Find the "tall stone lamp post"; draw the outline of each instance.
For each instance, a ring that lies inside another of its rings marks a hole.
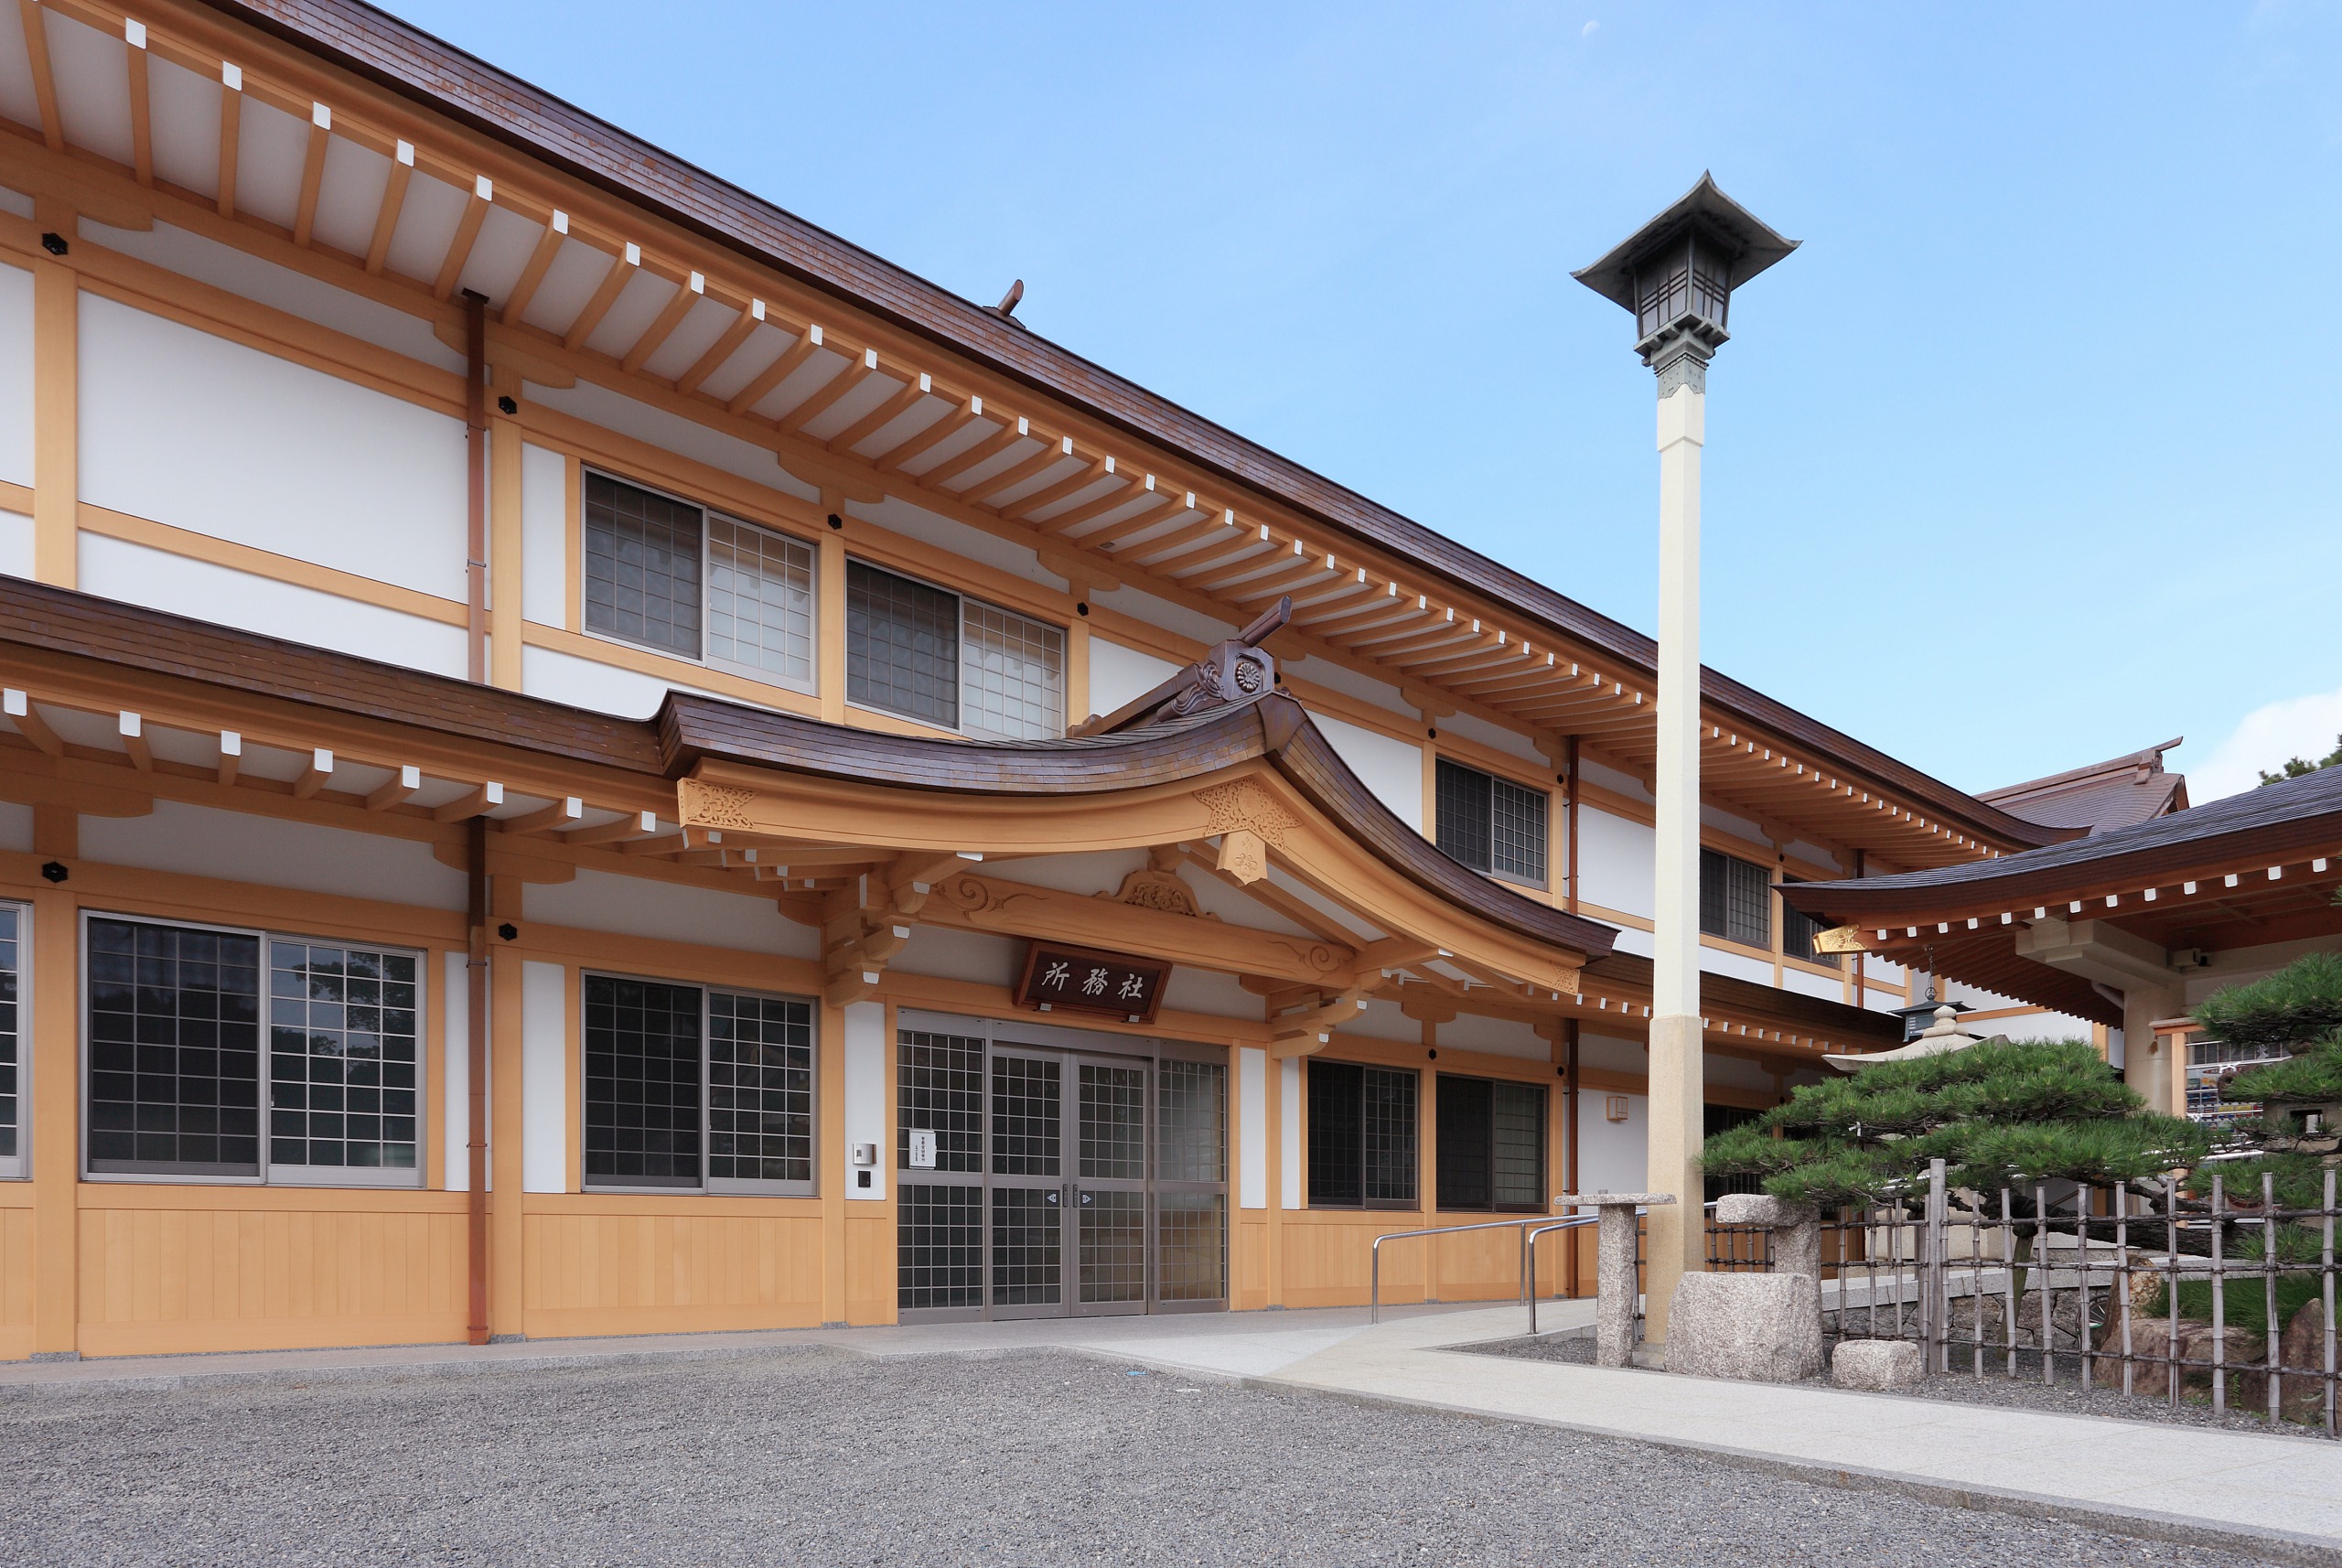
[[[1638,353],[1657,376],[1660,479],[1660,598],[1657,661],[1656,855],[1654,996],[1649,1035],[1648,1189],[1681,1195],[1680,1204],[1651,1209],[1648,1218],[1647,1341],[1664,1345],[1669,1305],[1681,1274],[1704,1266],[1704,1230],[1697,1156],[1703,1135],[1703,1071],[1699,957],[1700,472],[1707,363],[1726,338],[1731,293],[1797,248],[1725,195],[1705,173],[1692,190],[1574,278],[1635,315]]]

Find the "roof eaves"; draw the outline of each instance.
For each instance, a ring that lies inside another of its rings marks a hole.
[[[1653,639],[1092,363],[1076,354],[389,15],[352,0],[203,0],[204,4],[627,200],[656,210],[677,224],[1034,387],[1138,438],[1170,446],[1206,467],[1546,624],[1545,629],[1586,644],[1647,679],[1656,674]],[[1758,727],[1826,756],[1841,771],[1864,776],[1992,843],[2030,848],[2076,835],[1996,809],[1714,671],[1703,672],[1703,697]]]

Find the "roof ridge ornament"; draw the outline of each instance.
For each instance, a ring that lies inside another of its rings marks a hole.
[[[1261,613],[1233,637],[1211,647],[1203,657],[1108,715],[1093,715],[1068,731],[1069,738],[1094,737],[1176,721],[1217,709],[1251,703],[1273,692],[1279,680],[1274,659],[1261,644],[1290,620],[1293,603],[1288,594]]]

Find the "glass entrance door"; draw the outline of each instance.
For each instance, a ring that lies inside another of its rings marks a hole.
[[[965,1025],[965,1032],[904,1027],[898,1044],[897,1144],[898,1306],[907,1320],[1088,1316],[1219,1308],[1226,1304],[1227,1067],[1209,1049],[1147,1042],[1144,1055],[1026,1043],[982,1020],[936,1020]],[[1098,1037],[1053,1029],[1044,1033],[1071,1041]]]

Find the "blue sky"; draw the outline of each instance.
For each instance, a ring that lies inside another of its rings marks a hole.
[[[1022,320],[1076,351],[1636,627],[1653,626],[1656,483],[1649,378],[1630,354],[1628,317],[1567,278],[1712,167],[1723,187],[1805,247],[1735,301],[1735,336],[1711,371],[1705,511],[1707,662],[1961,786],[1982,789],[2179,736],[2199,800],[2342,730],[2342,504],[2335,485],[2342,224],[2342,9],[2331,5],[767,5],[392,0],[398,14],[946,287],[987,304],[1023,276]]]

